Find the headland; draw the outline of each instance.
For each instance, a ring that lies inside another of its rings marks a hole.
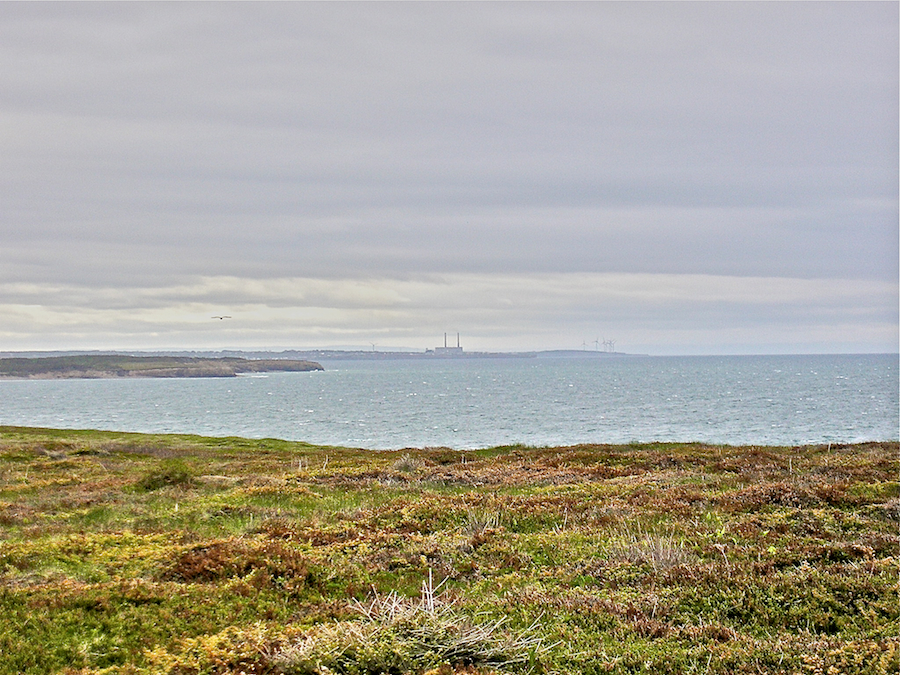
[[[0,358],[0,379],[19,379],[126,378],[143,377],[148,378],[234,377],[240,374],[271,372],[300,372],[324,370],[320,364],[308,360],[286,359],[250,359],[234,357],[217,358],[186,356],[138,356],[118,354],[82,354],[59,356]]]

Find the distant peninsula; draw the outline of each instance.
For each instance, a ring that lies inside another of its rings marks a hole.
[[[242,374],[272,372],[303,372],[325,370],[319,363],[306,360],[278,359],[249,359],[233,357],[215,358],[168,356],[97,355],[68,355],[27,358],[0,358],[0,379],[65,379],[80,378],[84,379],[148,377],[159,378],[230,377]]]

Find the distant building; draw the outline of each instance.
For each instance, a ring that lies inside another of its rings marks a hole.
[[[452,356],[460,356],[463,354],[463,350],[460,345],[460,341],[459,332],[457,335],[457,347],[448,347],[447,342],[447,335],[445,332],[444,337],[444,347],[435,347],[434,352],[435,356],[451,357]]]

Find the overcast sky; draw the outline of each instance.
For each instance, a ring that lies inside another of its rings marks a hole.
[[[432,347],[457,331],[469,351],[593,347],[596,339],[615,339],[619,351],[655,354],[898,351],[898,3],[362,3],[20,3],[0,2],[0,349],[306,348],[345,345]]]

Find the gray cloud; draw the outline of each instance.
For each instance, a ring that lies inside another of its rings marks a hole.
[[[893,3],[421,3],[383,4],[3,3],[0,14],[0,283],[77,287],[98,303],[118,289],[194,289],[206,278],[240,278],[248,282],[303,277],[341,284],[442,274],[461,282],[459,275],[630,274],[713,276],[898,283],[898,8]],[[540,332],[555,317],[532,313],[520,296],[518,313],[505,315],[497,333]],[[670,302],[648,311],[645,328],[685,313]],[[701,302],[696,311],[711,331],[723,322],[712,304]],[[872,323],[872,349],[892,342]],[[878,316],[897,316],[889,297]],[[246,326],[256,345],[266,328]],[[11,339],[29,340],[26,320]],[[162,294],[166,301],[176,317],[178,298]],[[382,329],[361,319],[358,332]],[[469,308],[473,318],[491,304]],[[587,304],[586,315],[604,310]]]

